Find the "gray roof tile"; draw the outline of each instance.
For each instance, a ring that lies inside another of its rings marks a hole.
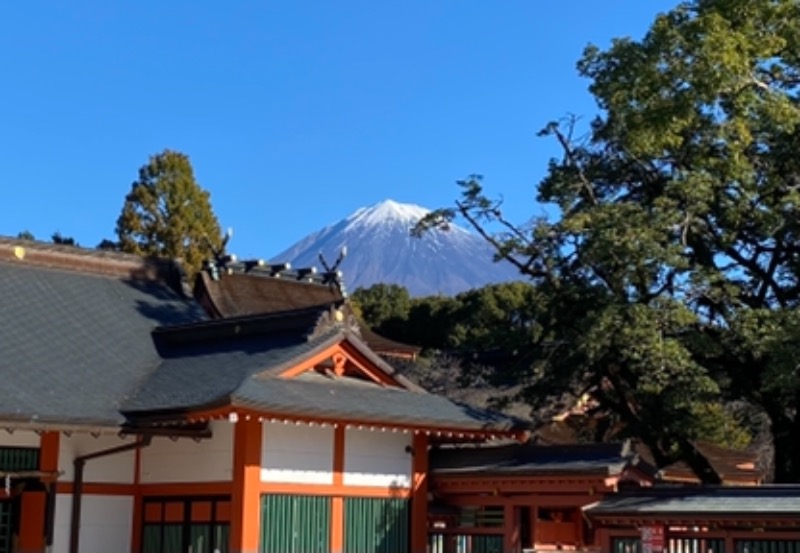
[[[432,452],[430,462],[431,472],[439,474],[457,473],[528,474],[581,473],[620,474],[633,458],[626,443],[599,444],[541,445],[526,443],[524,444],[510,444],[491,447],[457,447],[443,448]]]
[[[354,378],[334,377],[308,373],[289,380],[278,376],[282,371],[336,343],[347,341],[362,353],[373,355],[354,335],[336,327],[310,340],[297,333],[281,333],[232,341],[228,340],[224,345],[208,343],[183,346],[165,353],[165,360],[136,396],[124,405],[123,411],[134,421],[169,417],[177,412],[229,404],[287,416],[301,416],[391,424],[470,430],[509,430],[518,422],[502,415],[459,404],[441,396],[429,394],[415,386],[410,389],[390,388]]]
[[[706,515],[717,514],[734,515],[781,514],[800,519],[800,486],[751,486],[745,487],[677,486],[673,488],[648,488],[631,492],[624,492],[606,499],[585,509],[588,516],[615,515]]]
[[[27,421],[115,424],[123,420],[118,410],[120,405],[158,365],[160,361],[149,333],[157,326],[201,320],[205,316],[194,302],[184,300],[167,286],[156,281],[86,273],[31,265],[20,262],[0,262],[0,381],[0,419]]]

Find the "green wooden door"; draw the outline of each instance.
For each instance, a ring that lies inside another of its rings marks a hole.
[[[12,517],[13,510],[11,501],[0,501],[0,553],[11,553],[12,543],[13,522]]]
[[[261,553],[329,553],[331,499],[327,497],[288,495],[263,495],[262,499],[261,512]]]
[[[375,498],[344,498],[345,516],[344,553],[408,553],[410,537],[409,530],[410,501],[403,499],[389,498],[385,499]]]

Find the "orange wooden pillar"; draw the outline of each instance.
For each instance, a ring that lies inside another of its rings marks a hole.
[[[428,438],[425,434],[419,433],[414,436],[412,449],[413,457],[412,466],[413,464],[411,499],[411,553],[426,553],[428,544],[428,530],[427,526],[428,504]]]
[[[261,503],[260,502],[262,427],[261,423],[255,418],[240,419],[235,423],[234,440],[232,501],[231,506],[230,547],[231,553],[257,553],[259,549]]]
[[[27,491],[22,494],[21,499],[20,525],[19,532],[19,545],[18,549],[20,553],[36,553],[44,551],[48,542],[48,532],[47,522],[52,519],[53,513],[48,513],[48,504],[54,504],[49,499],[47,493],[42,491]],[[58,472],[59,447],[60,437],[59,432],[43,432],[40,438],[39,469],[43,472],[54,473]],[[43,478],[43,482],[51,493],[55,493],[54,479]]]
[[[344,516],[344,498],[341,496],[335,496],[331,499],[330,544],[330,549],[332,553],[341,553],[344,549],[344,529],[345,525]],[[340,424],[335,427],[334,433],[333,456],[333,484],[336,489],[341,489],[344,484],[345,438],[345,426]]]
[[[520,509],[516,506],[507,502],[504,507],[504,542],[503,549],[504,553],[517,553],[520,549]]]

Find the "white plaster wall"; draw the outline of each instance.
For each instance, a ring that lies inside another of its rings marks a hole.
[[[411,483],[413,458],[405,449],[412,444],[412,434],[361,430],[348,428],[345,433],[345,456],[343,481],[345,485],[391,487],[409,487]]]
[[[80,553],[126,553],[130,552],[133,510],[133,499],[129,497],[88,495],[82,497],[80,542]],[[54,525],[54,537],[52,553],[68,553],[69,549],[72,498],[70,494],[58,494],[56,498],[56,507]]]
[[[40,437],[33,431],[16,430],[12,433],[10,433],[0,427],[0,447],[40,447]]]
[[[59,440],[59,470],[63,472],[58,480],[68,482],[74,481],[74,466],[73,462],[76,457],[120,446],[134,442],[135,438],[128,438],[122,439],[115,434],[111,435],[105,434],[95,437],[88,433],[75,432],[70,436],[61,433]],[[84,482],[123,483],[134,483],[135,451],[128,451],[86,461],[84,472]]]
[[[166,437],[155,437],[150,446],[141,450],[141,483],[194,482],[210,482],[231,481],[233,460],[233,424],[226,421],[215,421],[211,423],[212,438],[196,441],[190,438],[180,438],[174,441]]]
[[[333,484],[333,463],[334,429],[330,427],[311,426],[265,422],[262,427],[262,463],[261,480],[267,482],[314,484]]]

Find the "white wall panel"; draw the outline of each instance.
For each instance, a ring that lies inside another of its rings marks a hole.
[[[0,429],[0,447],[40,447],[40,437],[33,431],[15,430],[12,434],[2,429]]]
[[[333,461],[334,429],[330,427],[286,424],[264,422],[262,429],[262,463],[261,480],[267,482],[299,483],[304,484],[333,484]]]
[[[80,544],[80,553],[126,553],[130,551],[133,508],[133,499],[129,497],[88,495],[82,497]],[[72,497],[68,494],[58,494],[56,500],[56,508],[54,526],[54,540],[52,553],[68,553],[69,547]]]
[[[52,553],[68,553],[69,549],[71,508],[72,498],[71,494],[57,494],[55,504],[55,512],[53,542]]]
[[[348,428],[345,433],[345,456],[343,481],[345,485],[391,487],[409,487],[411,482],[413,457],[405,449],[412,444],[412,434],[362,430]]]
[[[105,434],[95,437],[87,433],[74,432],[70,437],[62,433],[59,439],[59,470],[63,472],[60,480],[69,482],[74,480],[74,466],[73,462],[76,457],[135,442],[135,438],[128,438],[122,439],[116,435]],[[133,450],[90,460],[86,462],[84,472],[84,482],[121,483],[134,483],[135,454]]]
[[[141,450],[141,483],[147,483],[232,481],[233,449],[233,424],[226,421],[215,421],[210,425],[214,437],[198,441],[188,438],[181,438],[175,441],[165,437],[154,438],[150,446]]]

